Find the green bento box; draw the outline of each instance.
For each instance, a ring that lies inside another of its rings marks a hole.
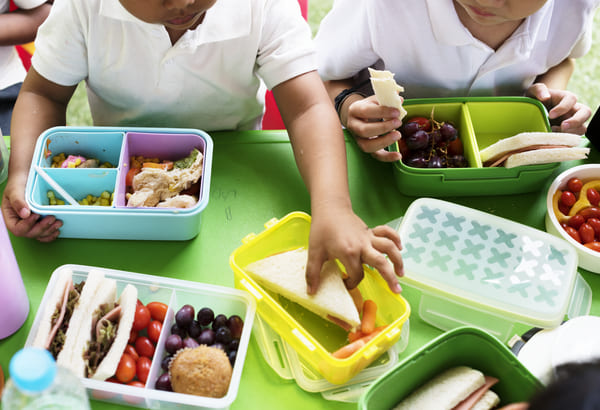
[[[465,365],[476,369],[487,375],[495,377],[500,381],[491,388],[500,398],[500,405],[504,405],[529,400],[533,394],[543,388],[541,383],[517,358],[512,352],[495,337],[476,327],[461,327],[445,333],[439,336],[408,357],[375,381],[361,397],[359,403],[359,410],[389,410],[416,389],[440,373],[454,366]]]
[[[559,167],[560,163],[529,165],[512,168],[496,167],[484,167],[479,154],[481,150],[501,139],[513,136],[522,132],[551,132],[551,128],[545,107],[537,100],[525,97],[458,97],[454,98],[424,99],[406,99],[403,105],[408,113],[404,121],[416,116],[431,118],[439,122],[449,122],[454,125],[463,144],[464,154],[469,167],[461,168],[418,168],[409,166],[400,161],[395,162],[393,172],[398,187],[401,193],[411,196],[471,196],[513,194],[537,191],[554,171]],[[398,142],[389,147],[389,151],[399,151]]]

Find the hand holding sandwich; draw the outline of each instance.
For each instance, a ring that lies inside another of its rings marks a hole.
[[[346,288],[351,289],[356,287],[364,277],[363,264],[367,264],[376,269],[386,281],[390,289],[395,293],[400,293],[401,289],[397,278],[404,275],[402,258],[400,252],[402,248],[398,232],[387,226],[378,226],[370,230],[358,216],[351,212],[341,213],[334,209],[326,208],[317,210],[313,207],[307,266],[306,271],[307,292],[315,295],[320,283],[320,275],[323,264],[328,260],[338,259],[344,266],[348,276],[345,280]]]

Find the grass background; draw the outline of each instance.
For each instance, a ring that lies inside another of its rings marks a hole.
[[[587,55],[577,60],[576,69],[569,83],[568,89],[576,94],[581,102],[587,105],[595,111],[600,104],[600,12],[596,12],[594,22],[593,43],[592,48]],[[67,113],[67,124],[79,126],[92,125],[92,121],[87,100],[87,96],[83,83],[78,86],[74,95],[68,106]],[[330,9],[334,0],[309,0],[308,17],[308,21],[314,35],[317,31],[321,20]]]

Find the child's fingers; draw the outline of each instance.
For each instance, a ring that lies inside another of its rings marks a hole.
[[[374,234],[379,237],[384,237],[389,239],[393,241],[399,249],[402,249],[401,241],[399,233],[388,225],[380,225],[371,229]]]
[[[326,258],[322,255],[311,251],[309,247],[307,264],[305,276],[306,276],[307,288],[307,294],[315,294],[319,286],[320,282],[320,274],[322,267],[326,260]]]
[[[396,272],[388,258],[382,253],[373,248],[364,251],[363,256],[363,262],[371,266],[376,269],[387,283],[391,291],[395,293],[400,293],[402,289],[398,282],[398,278]],[[400,257],[400,268],[402,268],[401,259]]]
[[[364,276],[364,272],[360,257],[352,257],[352,255],[347,255],[349,256],[343,259],[340,258],[340,262],[344,265],[348,277],[343,280],[345,284],[347,289],[355,289],[362,280]]]

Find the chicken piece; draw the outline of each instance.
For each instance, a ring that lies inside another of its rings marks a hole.
[[[196,198],[192,195],[188,195],[182,194],[184,195],[178,195],[174,197],[170,198],[158,203],[157,207],[168,208],[190,208],[194,206],[197,202]]]

